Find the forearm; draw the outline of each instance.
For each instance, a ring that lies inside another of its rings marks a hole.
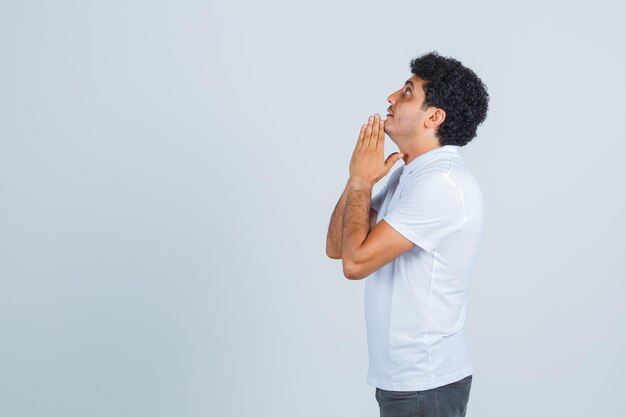
[[[341,250],[344,273],[348,278],[352,270],[351,269],[355,262],[356,253],[366,239],[369,233],[369,218],[371,199],[372,185],[365,182],[349,180],[347,187],[347,196],[345,208],[342,233]]]
[[[328,256],[334,259],[341,259],[343,225],[345,208],[348,194],[348,182],[346,186],[332,214],[327,235],[326,252]]]

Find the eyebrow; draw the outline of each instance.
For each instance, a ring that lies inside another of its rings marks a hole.
[[[407,80],[405,83],[405,87],[407,84],[411,84],[409,85],[413,88],[415,88],[413,82],[411,80]]]

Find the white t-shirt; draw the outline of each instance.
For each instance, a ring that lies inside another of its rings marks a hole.
[[[367,384],[386,390],[417,391],[430,389],[457,381],[473,373],[473,365],[463,331],[465,319],[468,288],[475,267],[482,235],[483,219],[483,201],[480,187],[458,150],[460,146],[446,145],[427,152],[394,171],[381,191],[372,199],[371,207],[378,211],[377,222],[383,220],[417,246],[386,264],[365,279],[364,300],[369,359]]]

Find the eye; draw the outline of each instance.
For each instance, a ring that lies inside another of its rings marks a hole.
[[[405,93],[410,92],[410,88],[409,90],[408,88],[404,90],[404,94],[407,94]]]

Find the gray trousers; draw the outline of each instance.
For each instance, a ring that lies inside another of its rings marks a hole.
[[[375,396],[380,408],[380,417],[465,417],[472,381],[472,374],[460,380],[434,389],[419,391],[390,391],[376,388]]]

